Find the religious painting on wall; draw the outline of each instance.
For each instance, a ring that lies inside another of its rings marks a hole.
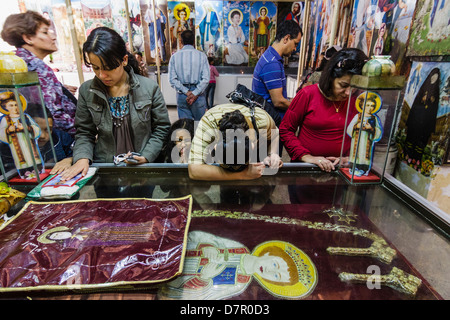
[[[153,0],[147,0],[146,2],[141,4],[142,27],[145,49],[144,47],[145,56],[147,64],[155,64],[158,52],[162,64],[167,64],[170,58],[170,41],[168,41],[169,37],[169,24],[167,10],[167,0],[155,0],[154,2],[156,5],[154,11],[152,6]]]
[[[86,32],[86,36],[89,36],[93,29],[100,27],[104,27],[113,28],[112,5],[111,0],[81,0],[81,6]]]
[[[195,2],[196,14],[195,18],[196,22],[195,32],[196,38],[196,48],[204,52],[209,57],[217,58],[222,56],[222,37],[221,33],[223,29],[222,21],[223,13],[223,1],[213,0],[203,0]]]
[[[250,43],[249,66],[255,66],[258,60],[274,39],[276,34],[277,12],[277,4],[273,2],[265,1],[255,2],[251,3],[250,16]]]
[[[442,165],[446,161],[445,157],[450,139],[450,63],[444,62],[413,62],[405,93],[397,137],[399,152],[399,157],[404,163],[425,176],[433,176],[438,166]]]
[[[192,1],[188,2],[188,1],[181,2],[175,1],[168,1],[168,10],[169,30],[171,49],[172,54],[181,49],[181,40],[180,36],[183,31],[187,30],[191,30],[195,33],[195,3]]]
[[[78,45],[81,51],[84,43],[87,39],[86,32],[83,15],[82,13],[81,2],[80,0],[73,0],[71,2],[75,29],[77,40]],[[83,64],[82,64],[81,68],[85,68],[87,67]]]
[[[450,3],[448,0],[417,0],[416,9],[412,25],[407,54],[409,56],[425,56],[448,55],[450,54],[450,19],[449,21]]]
[[[299,42],[295,50],[288,59],[288,64],[291,63],[294,67],[298,65],[300,51],[301,43],[303,39],[307,39],[306,33],[303,30],[303,23],[304,1],[292,2],[294,3],[286,2],[278,2],[277,19],[277,27],[281,23],[286,20],[293,20],[302,28],[303,34],[302,40]]]
[[[332,45],[337,45],[343,48],[347,46],[348,38],[350,31],[351,22],[352,18],[351,16],[352,10],[352,4],[353,4],[351,0],[347,0],[340,2],[337,25],[336,29],[335,40]]]
[[[412,19],[416,3],[416,0],[401,0],[392,2],[388,2],[380,0],[378,3],[377,16],[374,27],[370,53],[370,55],[389,55],[391,60],[396,64],[396,74],[402,74],[402,66],[405,61],[406,46],[411,28]]]
[[[371,0],[355,0],[353,9],[352,20],[350,30],[349,41],[348,46],[353,48],[357,48],[363,51],[367,55],[369,55],[369,51],[371,47],[373,31],[374,27],[376,23],[379,19],[379,12],[375,3],[373,5]]]
[[[250,1],[228,1],[224,3],[224,8],[223,12],[224,20],[223,26],[224,32],[224,36],[223,65],[238,65],[247,66],[249,61],[249,34],[250,28],[249,24],[250,20]]]

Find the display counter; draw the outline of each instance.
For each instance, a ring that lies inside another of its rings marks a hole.
[[[148,164],[138,167],[117,167],[99,163],[97,173],[79,192],[73,200],[78,201],[93,199],[118,198],[174,199],[192,195],[192,209],[184,272],[174,280],[150,286],[108,290],[101,292],[77,290],[60,292],[27,292],[1,293],[0,298],[109,299],[237,299],[258,300],[281,299],[368,299],[372,300],[437,299],[450,299],[450,286],[448,275],[448,266],[450,262],[449,223],[448,215],[423,200],[390,176],[386,177],[381,185],[350,186],[338,173],[324,173],[312,166],[287,163],[277,174],[250,181],[208,182],[190,180],[185,165]],[[294,283],[288,284],[278,279],[285,277],[281,271],[276,272],[272,269],[283,270],[279,261],[271,262],[279,265],[271,266],[260,257],[274,256],[271,247],[279,247],[288,255],[295,271],[287,277]],[[260,258],[260,265],[253,269],[249,261],[256,257]],[[27,201],[23,200],[9,214],[16,214]],[[19,190],[29,192],[33,186],[14,186]]]

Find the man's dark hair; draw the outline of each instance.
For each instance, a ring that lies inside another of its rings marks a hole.
[[[291,40],[292,39],[297,39],[299,32],[303,37],[303,33],[301,28],[298,24],[298,23],[292,20],[284,20],[277,28],[277,32],[276,34],[275,41],[281,41],[286,35],[290,35]]]
[[[250,128],[243,114],[238,110],[226,113],[219,122],[219,130],[221,131],[223,138],[216,146],[215,151],[213,155],[223,169],[230,171],[237,172],[244,170],[248,165],[250,159],[250,155],[253,149],[250,142],[249,137],[244,133]]]
[[[183,45],[194,45],[195,41],[195,36],[193,31],[189,30],[186,30],[182,32],[180,36],[181,36],[181,41]]]

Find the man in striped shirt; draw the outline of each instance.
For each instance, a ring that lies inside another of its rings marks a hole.
[[[261,108],[255,108],[253,116],[250,108],[236,104],[220,104],[208,110],[199,123],[192,141],[188,169],[190,178],[196,180],[247,180],[259,178],[263,175],[275,174],[283,163],[278,154],[279,141],[278,130],[271,116]],[[249,140],[248,149],[244,146],[246,138]],[[222,148],[222,158],[220,154],[220,144]],[[221,144],[225,139],[227,146]],[[229,151],[232,155],[229,159]],[[240,144],[237,140],[244,142]],[[258,161],[257,153],[260,157]]]
[[[200,120],[206,110],[206,102],[205,91],[210,79],[210,71],[207,56],[202,52],[194,48],[195,37],[194,32],[190,30],[186,30],[181,33],[181,41],[183,45],[182,49],[175,53],[170,59],[168,68],[170,85],[177,91],[177,96],[178,118],[189,118],[195,120]]]
[[[286,78],[283,63],[283,56],[289,57],[296,48],[302,37],[302,31],[299,25],[294,20],[288,20],[282,22],[278,28],[274,43],[265,51],[256,64],[254,71],[252,85],[252,91],[260,95],[275,106],[279,112],[282,118],[289,106],[290,102],[287,97],[286,84]]]

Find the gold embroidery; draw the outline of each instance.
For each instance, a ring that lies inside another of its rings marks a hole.
[[[326,213],[330,218],[334,217],[338,217],[338,221],[343,221],[347,223],[348,224],[350,224],[350,222],[355,222],[356,220],[352,218],[356,218],[358,216],[353,213],[349,211],[345,211],[341,208],[336,209],[334,206],[332,208],[324,210],[323,213]]]
[[[379,260],[384,263],[389,264],[391,263],[396,254],[396,251],[390,247],[388,245],[385,240],[378,240],[373,242],[369,248],[353,248],[331,247],[327,248],[327,252],[330,254],[335,255],[363,256],[373,257]]]
[[[383,285],[393,288],[393,289],[409,295],[414,296],[422,282],[419,278],[407,273],[400,269],[394,267],[389,274],[386,275],[376,276],[368,274],[355,274],[344,272],[340,273],[339,276],[340,280],[346,282],[367,283],[367,281],[376,279],[376,281]]]

